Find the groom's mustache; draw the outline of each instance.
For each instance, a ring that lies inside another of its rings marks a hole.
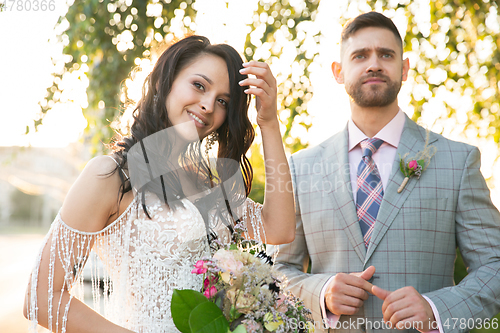
[[[371,72],[373,73],[370,73],[361,77],[360,82],[364,83],[370,79],[374,78],[378,78],[385,82],[390,82],[391,80],[389,77],[383,74],[375,72]]]

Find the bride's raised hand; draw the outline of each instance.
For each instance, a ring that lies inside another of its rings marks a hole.
[[[239,84],[243,86],[250,85],[244,92],[256,96],[257,122],[261,130],[265,167],[265,173],[266,179],[264,204],[262,211],[262,217],[266,238],[268,244],[281,244],[293,241],[295,234],[295,213],[292,183],[286,156],[283,145],[277,113],[277,83],[268,65],[264,62],[253,61],[243,64],[244,68],[239,72],[253,76],[243,80]]]
[[[247,85],[251,87],[247,89],[246,88],[245,93],[255,95],[256,97],[257,123],[261,128],[270,124],[277,125],[277,87],[276,80],[271,71],[267,63],[256,61],[251,61],[243,64],[244,68],[240,69],[240,73],[249,75],[253,75],[256,77],[249,77],[239,82],[241,86]]]

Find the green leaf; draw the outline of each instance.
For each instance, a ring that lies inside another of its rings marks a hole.
[[[247,333],[246,327],[242,324],[241,324],[237,326],[234,331],[231,332],[235,333]]]
[[[223,303],[222,302],[222,298],[218,297],[217,298],[216,296],[215,301],[214,303],[220,308],[221,308]]]
[[[404,176],[407,176],[406,171],[406,170],[403,158],[402,159],[400,155],[400,169]]]
[[[242,314],[243,313],[238,312],[238,310],[233,306],[231,306],[230,313],[230,318],[231,320],[235,320],[239,318]]]
[[[420,165],[422,168],[423,169],[425,165],[425,160],[421,159],[423,160],[419,160],[417,161],[418,165]]]
[[[226,333],[229,329],[229,324],[227,320],[224,316],[222,312],[217,305],[211,302],[205,302],[200,304],[190,312],[192,313],[189,316],[189,326],[192,333]]]
[[[179,290],[175,289],[172,296],[171,307],[171,312],[173,321],[178,330],[184,333],[192,333],[189,323],[189,319],[191,314],[195,308],[201,304],[205,303],[209,303],[208,299],[204,295],[199,292],[192,290]]]

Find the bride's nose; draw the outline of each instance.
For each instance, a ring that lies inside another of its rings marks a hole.
[[[211,97],[207,97],[201,100],[201,108],[204,113],[212,113],[214,109],[215,99],[216,98]]]

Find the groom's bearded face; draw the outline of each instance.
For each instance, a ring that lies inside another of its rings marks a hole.
[[[343,82],[347,92],[353,101],[358,105],[362,107],[385,107],[395,102],[401,87],[402,82],[406,77],[406,70],[405,63],[402,58],[402,48],[392,31],[384,28],[376,27],[369,27],[361,29],[356,32],[343,43],[342,48],[342,68],[341,73]]]
[[[392,80],[387,76],[383,74],[374,72],[376,73],[369,73],[354,82],[346,82],[345,87],[348,94],[356,104],[362,107],[384,107],[391,104],[395,101],[402,85],[402,80]],[[378,84],[366,85],[366,81],[371,79],[380,79],[382,83]]]

